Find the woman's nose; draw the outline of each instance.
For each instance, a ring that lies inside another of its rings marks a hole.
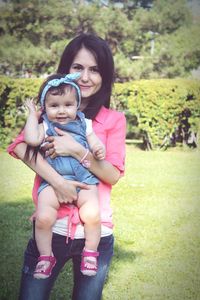
[[[89,79],[89,74],[87,69],[84,69],[81,73],[81,78],[80,78],[83,82],[87,82]]]

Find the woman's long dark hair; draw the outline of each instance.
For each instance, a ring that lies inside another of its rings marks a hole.
[[[57,71],[59,73],[65,74],[69,73],[69,71],[75,57],[80,49],[84,47],[90,51],[94,56],[97,62],[99,71],[102,78],[102,85],[99,91],[91,97],[89,103],[83,112],[87,118],[94,119],[97,114],[102,106],[109,108],[110,106],[110,99],[113,85],[114,81],[114,63],[112,54],[110,49],[106,41],[99,37],[94,35],[88,34],[81,34],[74,38],[66,47],[61,57]]]

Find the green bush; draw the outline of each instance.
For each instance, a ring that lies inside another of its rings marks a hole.
[[[112,103],[112,107],[124,111],[128,121],[127,132],[127,138],[142,139],[145,146],[152,149],[164,147],[178,142],[191,144],[191,137],[195,137],[195,143],[197,144],[200,125],[200,81],[195,80],[177,79],[158,79],[156,80],[144,80],[125,83],[116,83],[113,92]],[[0,77],[0,139],[1,147],[7,146],[11,141],[20,131],[24,124],[26,116],[23,104],[26,97],[35,97],[43,80],[36,78],[19,78],[15,79],[7,77]]]
[[[177,79],[162,79],[158,80],[144,80],[120,84],[121,83],[115,84],[114,97],[114,106],[125,111],[129,122],[128,127],[128,135],[138,136],[138,128],[140,137],[146,142],[147,146],[152,149],[170,145],[172,143],[180,142],[185,143],[191,143],[191,137],[194,137],[195,141],[197,140],[197,136],[200,119],[200,81],[195,80]]]
[[[41,79],[31,78],[22,78],[16,79],[5,77],[1,77],[0,80],[0,123],[1,127],[0,132],[0,139],[1,147],[7,146],[12,140],[21,130],[25,122],[26,115],[25,111],[24,104],[25,99],[29,97],[36,97],[41,83]]]

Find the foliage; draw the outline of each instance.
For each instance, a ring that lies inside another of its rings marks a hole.
[[[0,124],[1,128],[0,137],[0,141],[1,145],[5,145],[9,143],[21,130],[24,124],[26,115],[25,114],[25,109],[23,104],[26,98],[31,97],[36,97],[39,89],[39,85],[41,84],[41,79],[15,79],[3,77],[0,82]]]
[[[195,137],[194,142],[196,147],[199,136],[200,116],[200,81],[181,79],[158,79],[156,80],[144,80],[125,83],[116,83],[114,88],[112,102],[112,107],[125,112],[128,121],[127,138],[143,139],[144,143],[144,147],[151,149],[166,147],[170,145],[175,145],[177,142],[191,144],[191,136]],[[1,146],[6,146],[21,130],[24,124],[26,116],[25,110],[23,105],[24,101],[27,97],[36,97],[42,80],[37,78],[21,78],[15,79],[7,77],[2,77],[0,81],[0,126],[1,124],[0,138]]]
[[[162,76],[165,77],[171,78],[175,76],[183,76],[187,72],[188,72],[196,66],[200,64],[200,40],[194,38],[199,30],[199,26],[195,25],[191,28],[183,27],[177,30],[176,33],[172,36],[168,34],[158,37],[157,42],[157,47],[155,51],[155,56],[159,55],[159,59],[155,59],[154,67],[154,71],[160,74],[162,69]],[[179,49],[179,51],[176,50]]]
[[[200,81],[178,79],[176,80],[164,79],[166,80],[144,80],[121,84],[120,83],[116,84],[114,92],[115,106],[127,112],[127,118],[129,121],[129,129],[128,136],[138,136],[138,128],[140,131],[140,137],[142,137],[147,147],[151,149],[166,147],[177,142],[182,142],[189,143],[192,134],[195,138],[197,136],[200,119]]]
[[[99,35],[108,42],[114,54],[118,81],[126,81],[132,79],[185,76],[189,74],[191,70],[197,68],[200,62],[199,45],[199,21],[194,25],[186,0],[170,1],[159,0],[149,1],[119,1],[122,6],[117,6],[115,1],[107,1],[108,5],[104,5],[104,1],[83,1],[61,0],[55,1],[35,0],[31,2],[18,0],[1,3],[0,34],[1,38],[0,51],[0,73],[12,76],[23,76],[28,71],[37,76],[44,73],[52,73],[56,68],[61,54],[66,44],[76,35],[82,32],[91,32]],[[55,44],[59,46],[55,52]]]

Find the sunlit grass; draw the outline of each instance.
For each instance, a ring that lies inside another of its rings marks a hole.
[[[114,214],[115,254],[104,292],[103,300],[151,300],[189,300],[200,300],[200,153],[192,151],[142,152],[131,146],[127,146],[127,155],[126,174],[114,188],[113,192],[112,203]],[[0,193],[1,250],[0,257],[1,264],[0,287],[0,299],[12,300],[17,298],[21,264],[23,256],[23,252],[31,232],[31,225],[28,219],[34,209],[31,199],[31,190],[34,174],[25,166],[21,162],[11,158],[5,153],[0,153],[0,170],[1,174]],[[70,299],[70,292],[72,281],[70,274],[71,265],[67,265],[57,282],[52,296],[52,300]]]
[[[150,299],[165,300],[200,299],[200,192],[200,156],[198,152],[138,152],[129,146],[127,158],[127,171],[125,176],[114,190],[113,197],[114,219],[115,219],[116,253],[110,275],[110,279],[106,286],[104,299],[110,299],[111,294],[113,299],[129,299],[133,300]]]

